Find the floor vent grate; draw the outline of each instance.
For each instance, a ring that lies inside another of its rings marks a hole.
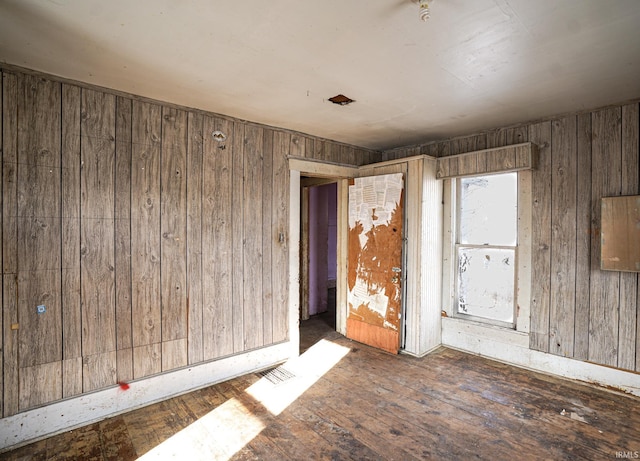
[[[274,384],[278,384],[293,378],[296,376],[291,372],[282,367],[278,367],[273,369],[263,371],[258,374],[265,378],[269,381]]]

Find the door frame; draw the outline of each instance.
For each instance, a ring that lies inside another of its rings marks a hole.
[[[289,279],[290,294],[289,298],[291,331],[290,337],[296,348],[299,348],[299,328],[300,294],[301,287],[300,278],[300,247],[301,237],[300,233],[301,213],[301,176],[331,179],[337,181],[337,258],[336,281],[336,331],[342,335],[346,334],[346,295],[347,267],[346,244],[348,233],[348,179],[360,176],[361,172],[358,167],[316,161],[294,157],[289,157],[290,181],[290,218],[289,226],[290,244]]]
[[[418,205],[420,195],[408,187],[421,187],[421,180],[411,182],[412,170],[410,163],[420,163],[427,157],[419,156],[364,165],[359,167],[307,159],[292,156],[288,157],[290,176],[289,236],[290,240],[289,263],[289,272],[290,336],[293,348],[299,348],[300,299],[302,286],[300,282],[301,235],[300,231],[301,219],[301,176],[330,179],[337,181],[337,259],[336,282],[336,332],[346,336],[346,322],[348,310],[347,295],[347,270],[348,258],[347,251],[348,229],[348,194],[349,180],[358,177],[397,173],[403,173],[405,182],[405,195],[404,226],[415,221],[409,216],[413,207]],[[408,255],[413,249],[406,246],[403,250],[403,313],[403,330],[401,334],[401,346],[407,344],[407,338],[411,339],[407,352],[415,355],[419,354],[419,346],[413,344],[417,342],[419,335],[419,324],[422,319],[418,312],[413,316],[412,309],[414,296],[407,294],[407,287],[415,285],[417,275],[421,271],[408,271],[409,263],[404,255]],[[415,194],[415,198],[408,195]]]
[[[310,160],[292,156],[288,158],[291,180],[289,217],[290,232],[289,275],[290,336],[296,355],[299,347],[299,313],[300,285],[299,280],[300,258],[300,175],[333,178],[338,178],[338,260],[336,290],[336,330],[344,336],[346,328],[347,300],[346,246],[348,231],[348,178],[393,173],[405,173],[405,257],[403,262],[404,286],[404,348],[399,352],[421,357],[441,345],[442,323],[442,289],[443,189],[442,181],[436,178],[437,158],[426,155],[415,155],[409,157],[366,165],[358,167]]]

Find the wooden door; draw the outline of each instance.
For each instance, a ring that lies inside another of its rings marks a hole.
[[[348,306],[346,335],[349,338],[395,354],[399,351],[400,344],[402,302],[402,253],[403,231],[403,200],[404,178],[402,173],[358,178],[354,179],[349,188],[348,279]]]

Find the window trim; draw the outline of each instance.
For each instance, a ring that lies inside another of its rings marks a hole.
[[[508,326],[503,322],[491,323],[485,319],[481,319],[467,315],[455,315],[456,310],[457,260],[457,228],[459,221],[457,201],[457,178],[451,178],[443,180],[443,199],[444,209],[443,232],[443,273],[442,277],[443,309],[443,316],[465,322],[471,322],[508,331],[515,331],[529,334],[530,325],[531,279],[532,281],[531,264],[532,218],[532,170],[518,170],[517,175],[518,192],[517,229],[517,243],[515,249],[516,264],[515,271],[515,301],[514,326]],[[493,174],[507,173],[512,171],[483,173],[482,176]]]
[[[462,185],[462,180],[467,178],[457,177],[454,182],[455,192],[455,213],[456,217],[454,241],[454,256],[455,260],[454,265],[455,278],[454,283],[454,292],[453,317],[472,320],[483,323],[505,327],[511,329],[516,329],[517,313],[517,301],[516,297],[517,289],[518,248],[519,236],[519,224],[516,213],[516,245],[472,244],[460,243],[461,229],[462,199],[458,193],[461,189]],[[504,249],[513,250],[514,256],[513,295],[512,315],[513,321],[509,322],[459,312],[459,283],[458,273],[460,248],[485,249]],[[479,177],[494,176],[504,174],[516,174],[516,203],[517,211],[520,205],[518,201],[518,192],[520,188],[518,172],[501,172],[476,175],[473,177]]]

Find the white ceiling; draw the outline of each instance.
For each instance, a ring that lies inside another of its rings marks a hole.
[[[640,0],[432,0],[431,17],[425,24],[418,19],[418,7],[410,0],[267,0],[0,0],[0,61],[135,94],[324,137],[364,147],[382,149],[414,144],[621,102],[640,97]],[[357,101],[349,106],[334,105],[326,99],[341,93]]]

